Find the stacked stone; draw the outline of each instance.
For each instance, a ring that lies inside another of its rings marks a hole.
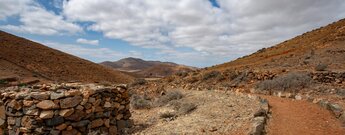
[[[72,87],[55,87],[53,91],[46,84],[29,88],[23,88],[19,91],[1,91],[0,118],[0,123],[8,134],[40,134],[67,135],[90,134],[94,135],[101,134],[118,134],[123,129],[130,126],[129,97],[127,89],[124,85],[109,87],[92,86],[92,87],[85,85],[76,85]]]
[[[345,73],[343,72],[337,73],[339,72],[319,72],[315,73],[312,73],[311,75],[313,79],[321,83],[336,83],[338,84],[345,83]]]

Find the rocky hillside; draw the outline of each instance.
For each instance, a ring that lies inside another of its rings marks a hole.
[[[2,31],[0,31],[0,75],[2,78],[7,77],[15,77],[21,80],[25,80],[29,78],[32,80],[65,82],[73,81],[90,82],[102,82],[125,83],[132,81],[132,77],[115,70],[94,63],[65,53],[45,46],[35,42],[30,41],[26,39],[18,37]]]
[[[171,75],[180,72],[184,72],[191,71],[195,69],[194,67],[190,67],[170,62],[150,61],[146,61],[138,58],[134,58],[130,57],[129,58],[125,58],[114,62],[106,61],[99,64],[116,69],[132,75],[138,77],[152,78],[153,77],[163,77]]]
[[[304,70],[314,70],[315,67],[319,65],[327,65],[327,68],[331,70],[345,70],[345,19],[344,19],[322,27],[305,33],[292,39],[288,40],[269,48],[264,48],[251,55],[245,56],[236,60],[209,68],[210,70],[239,69],[246,69],[267,70],[281,69]]]

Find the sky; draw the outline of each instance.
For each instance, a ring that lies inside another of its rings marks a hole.
[[[0,30],[8,32],[43,44],[50,47],[94,62],[113,61],[128,57],[135,57],[150,60],[168,61],[196,67],[206,67],[227,62],[252,53],[264,47],[269,47],[293,37],[336,21],[345,17],[345,0],[339,0],[0,0]]]

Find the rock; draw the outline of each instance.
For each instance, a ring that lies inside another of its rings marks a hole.
[[[44,100],[40,102],[36,105],[37,107],[45,110],[50,109],[56,109],[60,107],[52,101],[50,100]]]
[[[65,96],[67,97],[74,96],[78,96],[82,95],[81,91],[77,90],[68,90],[70,91],[65,91]]]
[[[60,104],[61,108],[69,108],[77,106],[82,100],[82,97],[80,96],[73,96],[75,97],[70,97],[60,100]]]
[[[23,113],[27,114],[25,115],[38,116],[39,114],[39,110],[37,109],[29,109]]]
[[[52,100],[63,98],[65,94],[64,93],[63,91],[58,93],[56,92],[51,92],[50,95],[50,99],[54,99]]]
[[[300,95],[296,95],[295,98],[297,100],[302,100],[302,96]]]
[[[87,126],[90,122],[89,120],[83,120],[81,121],[70,124],[74,127],[83,127]]]
[[[0,106],[0,119],[6,119],[6,113],[5,106],[1,105],[3,106]]]
[[[123,118],[123,114],[118,114],[116,117],[117,120],[121,120]]]
[[[267,113],[265,109],[261,108],[254,113],[254,117],[265,116],[266,116],[266,112]]]
[[[110,126],[109,129],[109,134],[112,135],[117,135],[117,127],[115,126]]]
[[[254,117],[254,121],[251,131],[250,130],[249,135],[262,135],[263,133],[264,128],[265,124],[265,117],[256,117],[255,119]]]
[[[74,113],[74,109],[72,108],[68,109],[66,109],[60,110],[59,115],[65,117],[67,117],[73,114]]]
[[[9,102],[7,106],[8,106],[16,110],[20,110],[22,107],[22,105],[18,102],[15,100],[11,100],[13,101]]]
[[[34,99],[41,100],[45,100],[49,99],[50,95],[48,92],[33,92],[29,95]]]
[[[15,125],[15,121],[16,121],[14,117],[8,117],[7,120],[8,125]]]
[[[79,121],[85,117],[86,115],[86,113],[84,111],[80,110],[75,110],[73,114],[65,118],[68,120],[75,121]]]
[[[78,110],[83,110],[85,108],[81,105],[79,105],[75,108]]]
[[[337,118],[341,116],[341,114],[343,111],[343,110],[340,105],[336,104],[329,104],[329,108]]]
[[[70,130],[62,131],[62,135],[79,135],[80,134],[76,129],[72,129]]]
[[[127,125],[126,121],[122,120],[120,120],[116,121],[116,122],[118,130],[122,131],[121,130],[127,127]]]
[[[3,126],[5,124],[5,120],[1,118],[0,119],[0,126]]]
[[[67,128],[67,124],[63,123],[64,124],[61,124],[55,127],[56,129],[61,131],[62,130],[66,129]]]
[[[104,125],[108,128],[110,127],[110,119],[105,119],[104,121]]]
[[[62,124],[64,121],[63,117],[59,116],[57,117],[53,117],[55,118],[45,120],[46,125],[49,126],[54,126]]]
[[[116,102],[116,103],[113,104],[115,108],[120,108],[121,104]]]
[[[339,119],[343,124],[345,127],[345,110],[340,117],[339,118]]]
[[[111,108],[112,106],[113,105],[109,102],[105,102],[104,107],[107,108]]]
[[[58,130],[51,130],[50,133],[50,135],[59,135],[60,133],[60,131]]]
[[[50,110],[48,111],[43,111],[41,112],[39,117],[42,119],[48,119],[53,118],[54,115],[54,111]]]
[[[103,121],[102,119],[95,119],[97,120],[93,120],[90,124],[89,127],[92,128],[94,128],[102,126],[104,122]]]
[[[33,101],[29,100],[24,100],[23,103],[24,108],[25,107],[29,107],[33,105],[35,103]]]
[[[329,110],[330,110],[329,106],[329,102],[325,100],[322,100],[318,101],[318,103],[321,107],[326,109]]]

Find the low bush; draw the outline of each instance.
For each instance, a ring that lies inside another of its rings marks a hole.
[[[164,112],[159,114],[160,118],[166,119],[167,118],[172,118],[176,117],[176,114],[172,112],[166,111],[168,112]]]
[[[182,101],[176,101],[176,100],[171,102],[170,101],[169,106],[172,106],[175,111],[176,109],[176,111],[178,115],[182,115],[187,114],[191,112],[197,108],[197,107],[198,106],[193,103],[185,103]]]
[[[282,91],[299,89],[308,87],[311,83],[312,82],[312,78],[306,74],[300,73],[288,73],[288,74],[275,78],[271,80],[266,80],[261,82],[257,84],[256,88],[259,90],[277,90]]]
[[[183,96],[183,95],[180,91],[176,90],[172,90],[174,91],[169,91],[164,95],[163,95],[156,100],[155,105],[160,106],[166,105],[168,103],[173,100],[181,99]]]
[[[178,114],[178,115],[182,115],[187,114],[191,112],[197,108],[197,105],[196,105],[192,103],[182,103],[177,110]]]
[[[203,74],[203,80],[207,80],[213,78],[215,78],[222,75],[221,74],[219,71],[209,71],[211,72],[207,72]]]
[[[147,83],[147,81],[145,79],[141,78],[137,79],[135,79],[131,84],[131,86],[143,85]]]
[[[152,103],[151,101],[146,99],[142,96],[140,96],[135,94],[134,93],[131,97],[130,103],[132,108],[137,109],[147,109],[152,108]]]
[[[321,63],[317,65],[316,64],[315,70],[318,71],[325,71],[328,66],[327,64]]]

